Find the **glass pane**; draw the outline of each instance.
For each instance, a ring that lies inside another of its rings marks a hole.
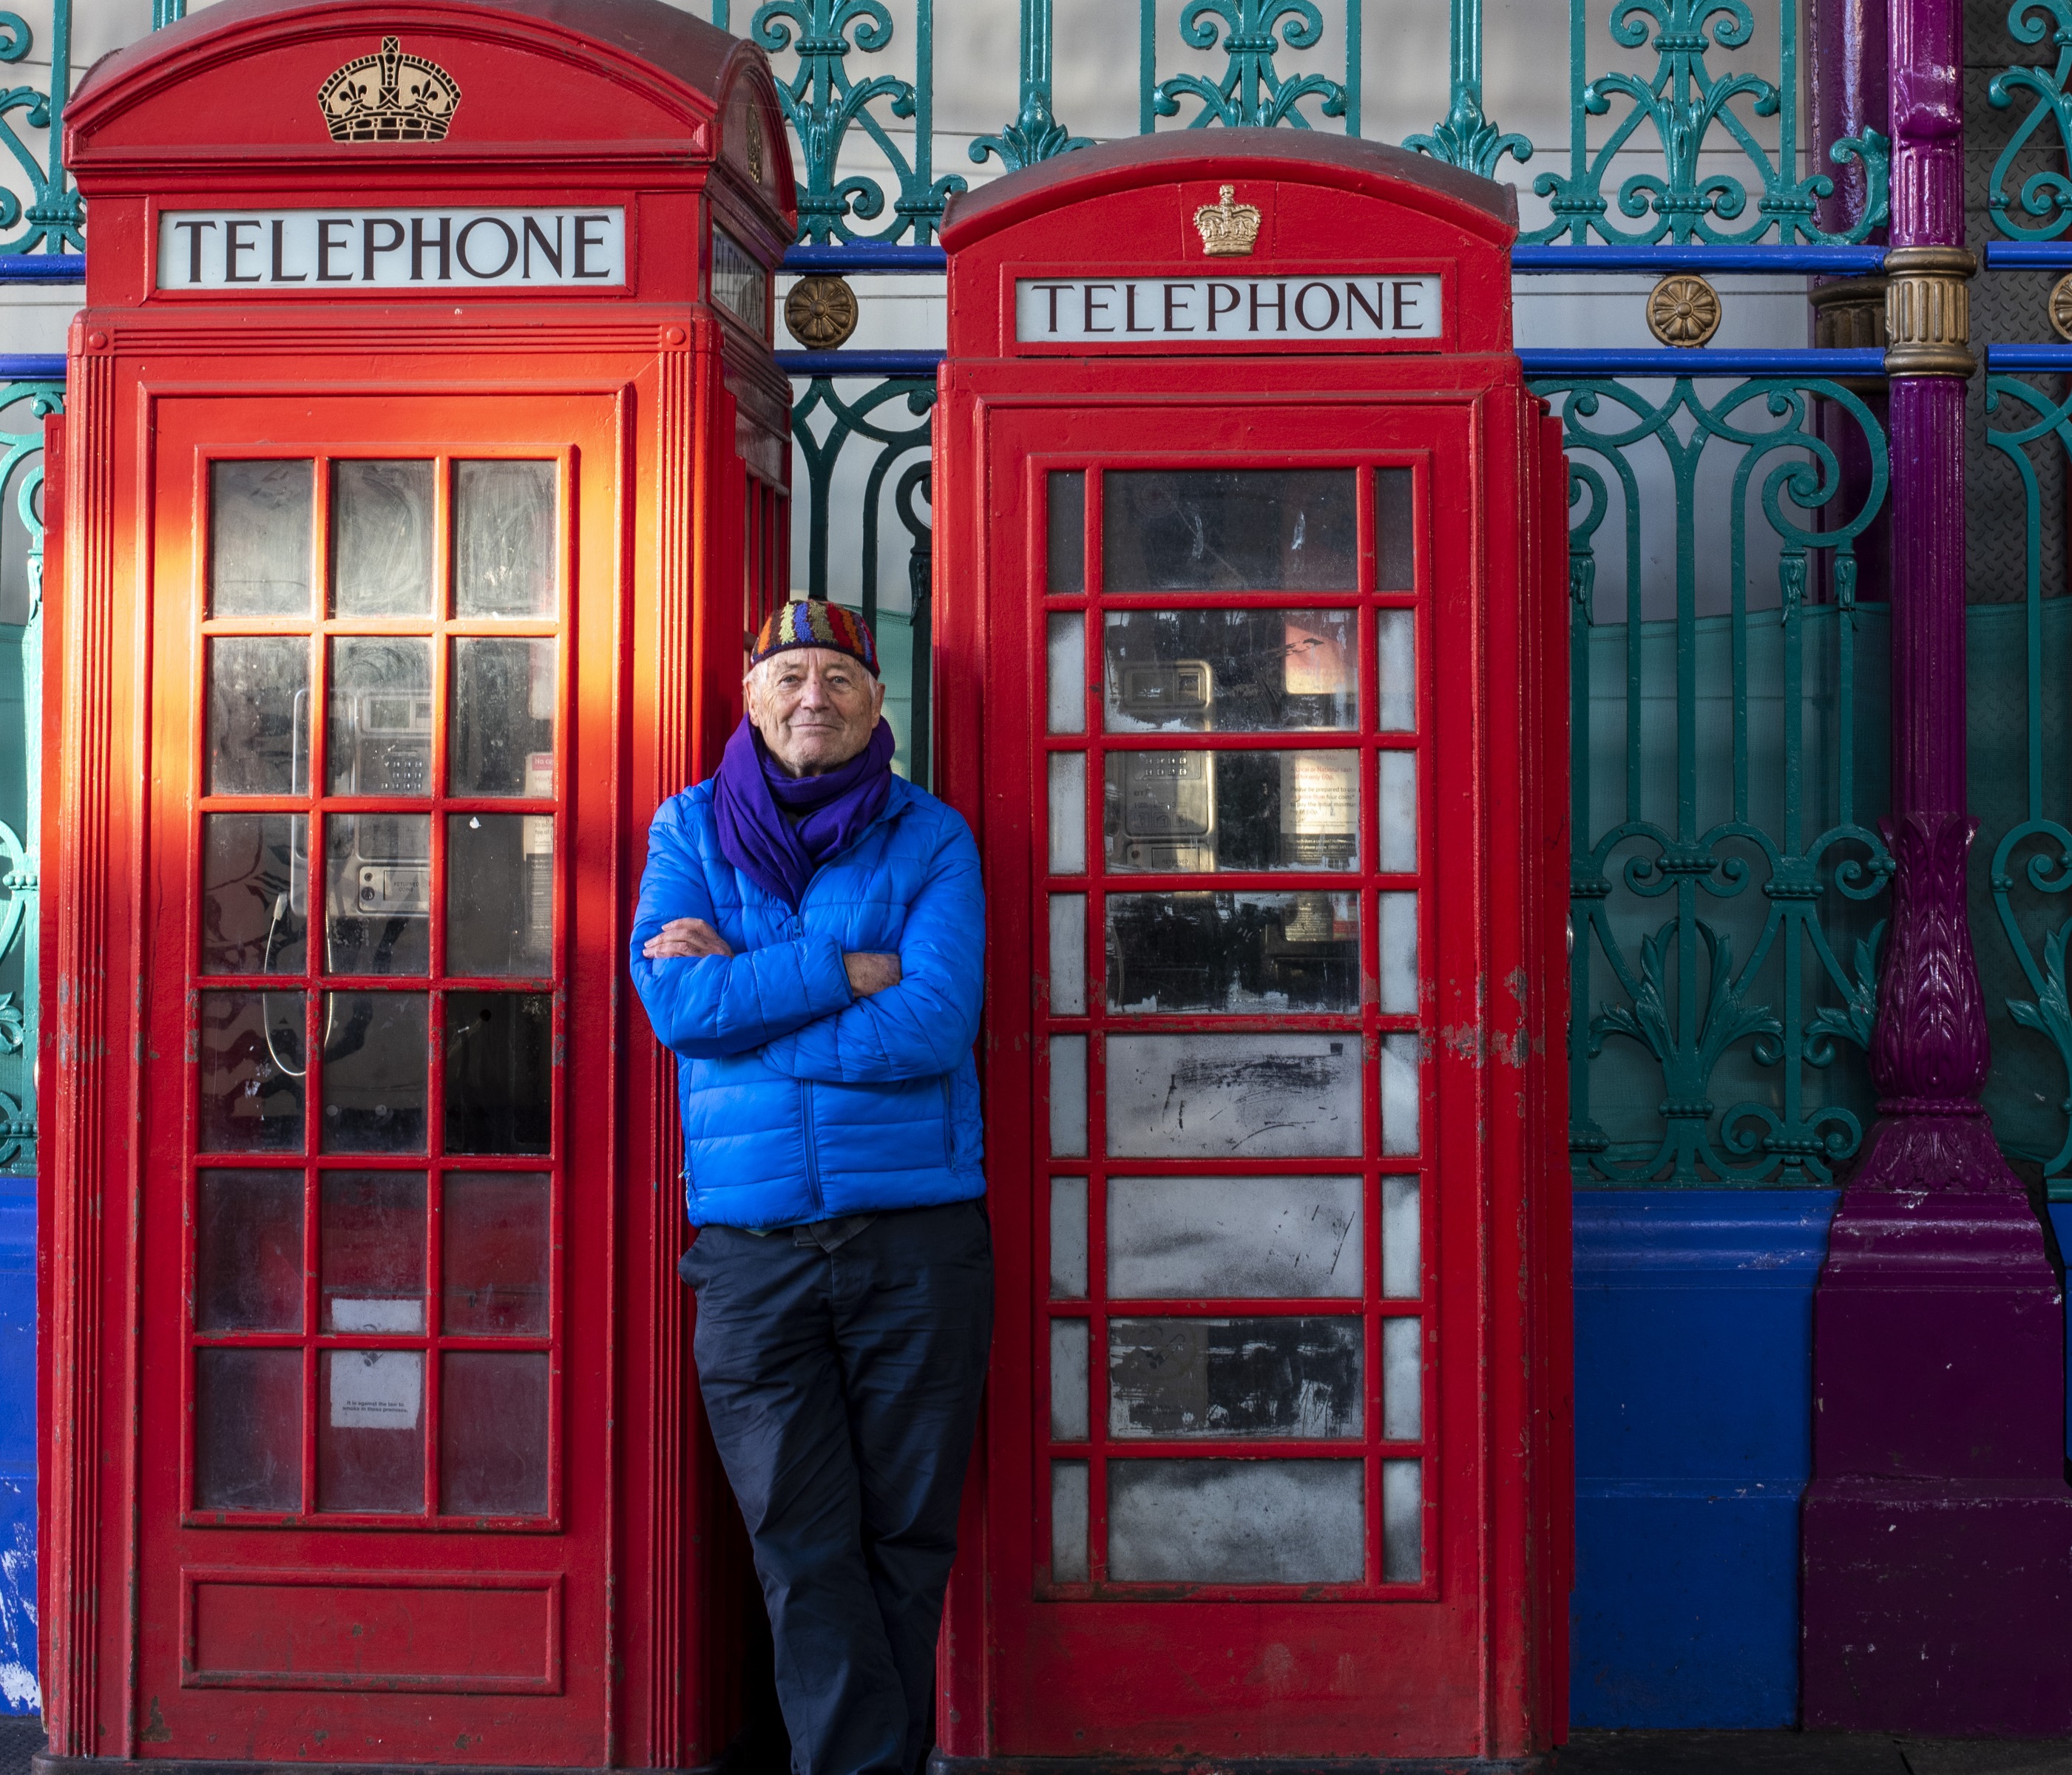
[[[1087,774],[1085,754],[1079,753],[1054,753],[1050,755],[1048,770],[1049,870],[1053,874],[1078,875],[1086,872],[1086,806]]]
[[[1083,1035],[1060,1035],[1050,1037],[1050,1148],[1053,1156],[1083,1157],[1087,1151],[1087,1037]]]
[[[1411,873],[1418,867],[1416,754],[1411,751],[1390,750],[1380,754],[1379,780],[1380,869],[1385,873]]]
[[[1117,872],[1205,873],[1219,870],[1348,869],[1358,866],[1359,754],[1355,751],[1175,751],[1110,752],[1107,756],[1104,826],[1108,868]]]
[[[195,1505],[197,1509],[296,1512],[301,1508],[302,1356],[299,1350],[204,1349],[196,1352],[195,1419]]]
[[[1383,1578],[1386,1582],[1418,1582],[1422,1577],[1421,1541],[1421,1464],[1416,1461],[1387,1461],[1381,1463],[1384,1529]]]
[[[550,1329],[551,1202],[549,1177],[541,1173],[449,1173],[446,1175],[441,1217],[444,1277],[442,1328],[449,1334],[546,1336]]]
[[[426,1329],[426,1177],[421,1172],[331,1171],[321,1173],[319,1262],[322,1329],[338,1333],[421,1333]]]
[[[1183,893],[1109,895],[1106,901],[1106,999],[1111,1012],[1156,1013],[1197,1012],[1355,1012],[1359,1005],[1358,899],[1352,893]]]
[[[1354,590],[1358,584],[1355,475],[1350,470],[1108,471],[1103,478],[1103,565],[1104,589],[1110,593],[1182,590]]]
[[[1413,1016],[1418,1010],[1417,897],[1415,893],[1383,893],[1379,897],[1379,1009],[1384,1014]]]
[[[536,794],[540,770],[535,754],[545,754],[549,786],[554,740],[555,643],[550,639],[464,639],[454,640],[450,725],[449,793],[457,796],[519,796]]]
[[[1356,1583],[1365,1575],[1363,1464],[1357,1460],[1187,1460],[1113,1461],[1108,1466],[1108,1576],[1116,1581],[1244,1584]]]
[[[1089,1501],[1088,1465],[1086,1461],[1057,1461],[1051,1463],[1051,1580],[1055,1583],[1086,1582],[1089,1576]]]
[[[1051,895],[1049,899],[1050,1013],[1056,1016],[1080,1016],[1087,1013],[1086,972],[1087,902],[1084,894]]]
[[[1356,694],[1357,615],[1352,610],[1141,610],[1108,613],[1104,618],[1104,721],[1108,731],[1128,733],[1167,730],[1240,732],[1355,729],[1359,723]]]
[[[353,638],[332,641],[327,733],[328,792],[339,795],[420,798],[430,794],[432,643],[425,638]]]
[[[1414,1033],[1390,1033],[1383,1038],[1381,1071],[1381,1104],[1383,1130],[1383,1152],[1392,1155],[1414,1154],[1420,1149],[1420,1037]]]
[[[299,991],[202,992],[199,1005],[199,1148],[203,1152],[292,1152],[302,1150],[304,1133],[305,1074],[304,995]]]
[[[442,1509],[446,1514],[479,1516],[544,1514],[548,1506],[549,1366],[547,1354],[450,1352],[442,1357],[440,1451]]]
[[[303,1322],[303,1181],[300,1171],[210,1169],[198,1173],[194,1311],[196,1329],[204,1333],[243,1332],[299,1333]]]
[[[421,1153],[426,1152],[428,1104],[428,996],[422,993],[345,992],[326,994],[323,1049],[321,1150],[330,1153]]]
[[[210,546],[208,607],[210,616],[309,616],[311,613],[310,582],[314,462],[306,460],[216,462],[210,464]]]
[[[1379,611],[1376,619],[1379,679],[1379,726],[1383,732],[1415,732],[1416,718],[1415,613],[1406,609]]]
[[[1088,1184],[1084,1177],[1063,1177],[1050,1178],[1050,1294],[1053,1299],[1080,1299],[1087,1294],[1089,1273],[1087,1217]]]
[[[1389,1440],[1416,1440],[1421,1436],[1422,1356],[1420,1321],[1414,1317],[1390,1317],[1382,1321],[1382,1348],[1383,1393],[1383,1436]]]
[[[204,974],[299,974],[306,964],[307,822],[305,816],[282,814],[218,814],[203,816],[203,837],[200,970]]]
[[[430,616],[433,610],[434,464],[430,461],[339,461],[332,466],[332,614],[339,616]]]
[[[301,795],[308,787],[309,643],[300,637],[212,639],[208,643],[209,793],[217,795]]]
[[[1415,518],[1413,499],[1413,470],[1406,467],[1379,469],[1376,472],[1377,589],[1383,590],[1411,590],[1415,586]]]
[[[1107,1194],[1108,1294],[1119,1299],[1359,1298],[1362,1293],[1361,1180],[1356,1177],[1111,1178]]]
[[[1086,675],[1084,645],[1085,618],[1083,613],[1052,614],[1047,619],[1046,675],[1046,731],[1054,734],[1077,733],[1085,731]]]
[[[557,578],[554,499],[556,464],[550,461],[458,461],[454,465],[454,608],[457,616],[550,616],[554,613]]]
[[[381,813],[326,817],[326,972],[345,975],[423,976],[429,971],[430,818],[428,815]]]
[[[1047,590],[1054,594],[1078,594],[1085,590],[1084,556],[1086,475],[1083,470],[1052,471],[1047,475]]]
[[[320,1399],[317,1440],[318,1509],[323,1511],[421,1512],[424,1507],[424,1353],[413,1350],[323,1350],[319,1355]]]
[[[1107,1040],[1107,1150],[1116,1156],[1166,1158],[1359,1156],[1363,1152],[1359,1037],[1248,1033],[1236,1035],[1110,1035]]]
[[[1089,1371],[1090,1326],[1083,1319],[1053,1319],[1050,1325],[1050,1430],[1054,1440],[1083,1442],[1089,1435]]]
[[[446,1152],[454,1153],[545,1153],[549,1150],[552,1125],[551,1000],[549,994],[454,991],[446,995],[444,1038]]]
[[[1386,1299],[1415,1299],[1421,1293],[1421,1237],[1419,1178],[1415,1176],[1392,1176],[1382,1178],[1382,1293]]]
[[[1359,1317],[1274,1317],[1239,1319],[1151,1318],[1109,1321],[1109,1434],[1116,1437],[1263,1436],[1356,1439],[1362,1432],[1363,1325]]]
[[[543,976],[550,972],[553,912],[553,819],[551,815],[449,815],[447,822],[446,973],[458,976]]]

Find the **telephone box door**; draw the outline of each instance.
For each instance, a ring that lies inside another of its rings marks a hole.
[[[989,889],[994,935],[988,1155],[999,1223],[1001,1305],[987,1450],[989,1743],[994,1756],[1369,1757],[1424,1754],[1477,1740],[1486,1674],[1485,1460],[1482,1095],[1471,1043],[1445,1034],[1476,1028],[1482,832],[1477,578],[1485,514],[1472,403],[1399,396],[1268,404],[984,409],[992,495],[985,773]]]
[[[140,1748],[170,1738],[245,1759],[601,1765],[610,1761],[607,1622],[614,846],[610,799],[617,647],[616,405],[609,397],[441,395],[421,400],[317,396],[161,401],[152,489],[152,802],[144,868],[155,883],[148,1027],[156,1052],[187,1060],[146,1071],[142,1281]]]

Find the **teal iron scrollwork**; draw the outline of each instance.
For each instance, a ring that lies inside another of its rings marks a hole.
[[[0,187],[0,231],[21,228],[20,232],[0,241],[0,254],[83,252],[84,222],[82,201],[62,162],[62,117],[69,84],[70,0],[55,0],[50,48],[51,66],[47,91],[26,85],[0,89],[0,138],[25,177],[30,196],[26,207],[17,192]],[[0,63],[20,63],[34,47],[31,28],[18,14],[0,10]],[[45,133],[40,151],[23,139],[10,120],[18,113],[27,129]]]
[[[1004,171],[1019,171],[1057,155],[1091,145],[1090,138],[1073,137],[1057,120],[1052,109],[1052,0],[1022,0],[1020,18],[1020,102],[1017,118],[997,134],[980,137],[972,142],[968,151],[972,162],[981,164],[990,155],[997,155]]]
[[[1220,79],[1190,72],[1157,78],[1156,0],[1140,0],[1141,134],[1153,133],[1156,118],[1177,117],[1186,101],[1198,105],[1186,126],[1196,129],[1210,125],[1314,127],[1300,106],[1314,99],[1319,117],[1346,120],[1346,134],[1359,134],[1359,71],[1362,0],[1346,0],[1345,78],[1340,81],[1317,72],[1283,75],[1276,65],[1280,49],[1313,49],[1323,40],[1322,13],[1313,0],[1186,0],[1178,19],[1181,39],[1190,49],[1205,52],[1222,47],[1227,62]]]
[[[1501,130],[1484,113],[1482,92],[1482,0],[1453,0],[1450,14],[1451,97],[1448,114],[1430,132],[1407,138],[1403,146],[1486,178],[1494,178],[1500,161],[1507,154],[1521,164],[1531,159],[1534,146],[1523,134]]]
[[[1998,231],[2013,239],[2037,240],[2057,238],[2072,225],[2072,180],[2063,169],[2066,145],[2072,142],[2072,0],[2016,0],[2008,15],[2008,29],[2018,43],[2035,44],[2049,39],[2058,51],[2054,67],[2014,66],[1996,75],[1988,88],[1988,101],[1995,109],[2008,109],[2020,92],[2030,95],[2031,105],[2006,142],[1992,168],[1988,197],[1989,212]],[[2018,197],[2010,196],[2006,183],[2025,153],[2047,154],[2046,164],[2033,168],[2022,181]],[[2045,124],[2054,126],[2055,140],[2045,138]]]

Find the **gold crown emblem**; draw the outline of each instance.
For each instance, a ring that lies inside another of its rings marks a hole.
[[[1254,249],[1260,224],[1261,212],[1255,205],[1235,203],[1233,186],[1221,185],[1219,203],[1199,207],[1192,218],[1202,240],[1205,253],[1210,256],[1249,255]]]
[[[398,38],[387,36],[378,51],[348,62],[331,75],[320,88],[319,100],[331,139],[341,142],[442,141],[462,94],[451,75],[427,58],[401,52]]]

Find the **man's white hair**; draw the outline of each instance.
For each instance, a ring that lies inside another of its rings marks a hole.
[[[864,661],[844,650],[829,647],[812,648],[796,647],[783,649],[750,665],[744,674],[743,684],[766,683],[765,671],[784,659],[787,654],[811,651],[834,653],[848,660],[865,672],[866,677],[874,683],[879,682],[878,675],[873,672]]]

